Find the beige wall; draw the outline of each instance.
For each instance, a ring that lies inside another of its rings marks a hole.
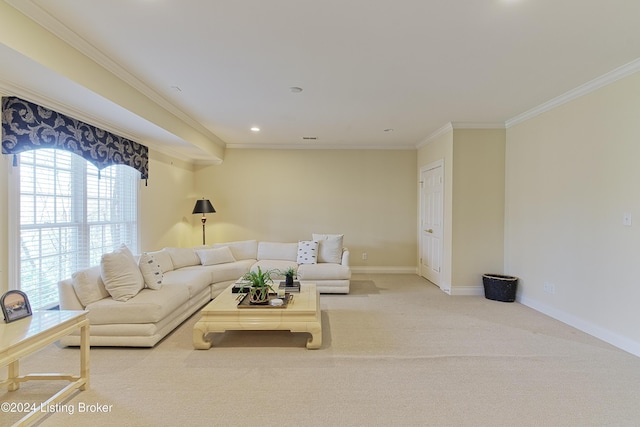
[[[523,302],[611,342],[640,354],[640,314],[637,303],[640,299],[640,261],[640,129],[640,72],[589,94],[511,128],[507,130],[506,245],[506,266],[509,272],[520,277],[520,296]],[[630,228],[623,225],[623,213],[633,214],[633,224]],[[555,294],[544,293],[544,283],[555,285]]]
[[[350,248],[352,265],[373,270],[380,268],[398,268],[415,272],[417,191],[416,150],[283,150],[227,149],[223,165],[202,167],[196,173],[196,192],[198,196],[210,198],[218,213],[209,216],[207,224],[207,243],[248,239],[279,241],[293,241],[310,239],[312,233],[345,233],[345,246]],[[368,260],[362,260],[362,252],[367,252]]]
[[[193,193],[194,181],[194,174],[193,165],[171,157],[154,150],[150,150],[150,178],[146,187],[143,180],[139,188],[139,229],[140,251],[149,251],[158,250],[168,246],[186,247],[201,244],[200,235],[194,232],[194,228],[200,224],[199,218],[191,214],[197,196]]]
[[[452,286],[465,287],[481,286],[483,273],[503,273],[504,267],[504,200],[505,178],[505,145],[506,133],[504,129],[455,129],[453,148],[454,161],[453,178],[453,228],[452,247],[453,251]]]

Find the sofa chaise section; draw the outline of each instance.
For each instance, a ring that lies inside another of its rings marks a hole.
[[[181,284],[164,284],[159,290],[143,289],[136,295],[127,301],[118,301],[108,296],[84,305],[78,296],[78,274],[82,275],[93,283],[96,289],[104,287],[100,274],[100,267],[96,266],[78,272],[70,279],[59,282],[60,308],[70,310],[87,310],[90,323],[90,345],[95,346],[112,346],[151,347],[188,318],[211,299],[209,286]],[[76,333],[61,339],[61,344],[75,346],[80,345],[80,336]],[[84,287],[88,285],[85,279]]]

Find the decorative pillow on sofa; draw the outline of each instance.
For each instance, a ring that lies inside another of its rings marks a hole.
[[[317,264],[318,246],[318,241],[299,241],[298,245],[297,260],[297,264]]]
[[[163,274],[168,272],[174,270],[173,262],[170,255],[167,251],[163,249],[158,251],[148,252],[147,253],[154,258],[154,259],[160,266]]]
[[[168,247],[163,249],[168,252],[171,258],[175,270],[182,267],[199,265],[201,263],[199,258],[193,248],[186,248]]]
[[[140,258],[138,265],[141,273],[144,279],[145,286],[151,289],[156,290],[160,289],[162,285],[163,273],[160,265],[153,256],[147,253],[143,253]]]
[[[102,255],[100,267],[102,279],[107,290],[114,300],[119,301],[126,301],[138,294],[144,288],[144,280],[139,268],[133,256],[130,251],[126,246],[122,245],[121,247],[113,252]]]
[[[318,255],[318,262],[336,263],[340,264],[342,260],[343,240],[344,234],[314,234],[312,234],[313,241],[314,240],[319,242]]]
[[[230,248],[227,246],[209,249],[204,249],[196,250],[196,253],[200,260],[202,265],[215,265],[219,264],[235,262],[236,260],[233,255]]]
[[[99,265],[92,267],[77,271],[72,274],[72,285],[79,300],[85,307],[92,303],[108,297],[109,296],[102,279]]]

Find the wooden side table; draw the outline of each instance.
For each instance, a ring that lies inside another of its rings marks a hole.
[[[61,402],[76,389],[85,390],[89,387],[89,322],[86,311],[56,310],[35,311],[32,316],[9,323],[0,323],[0,367],[8,366],[8,378],[4,381],[0,382],[0,386],[6,386],[9,391],[14,391],[18,389],[21,382],[32,380],[62,380],[71,381],[68,385],[45,402],[41,403],[40,407],[46,407]],[[44,373],[19,376],[19,359],[47,346],[63,337],[71,333],[80,328],[81,339],[80,350],[80,375],[70,375],[55,373],[50,374]],[[37,406],[33,410],[14,425],[23,425],[44,415]]]

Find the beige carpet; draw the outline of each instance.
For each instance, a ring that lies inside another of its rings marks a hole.
[[[153,349],[94,348],[91,352],[91,389],[76,393],[66,404],[76,411],[51,414],[38,424],[45,426],[366,426],[640,426],[640,359],[517,303],[501,303],[478,297],[450,297],[416,275],[355,275],[351,295],[322,295],[323,345],[319,350],[305,350],[306,335],[286,332],[230,332],[215,335],[214,348],[206,351],[192,349],[191,332],[197,313]],[[79,351],[54,345],[24,360],[21,372],[40,369],[76,372]],[[29,382],[16,392],[0,391],[1,401],[40,402],[61,387],[58,383]],[[108,413],[77,413],[82,404],[112,405]],[[0,413],[0,425],[7,425],[19,418],[14,414]]]

